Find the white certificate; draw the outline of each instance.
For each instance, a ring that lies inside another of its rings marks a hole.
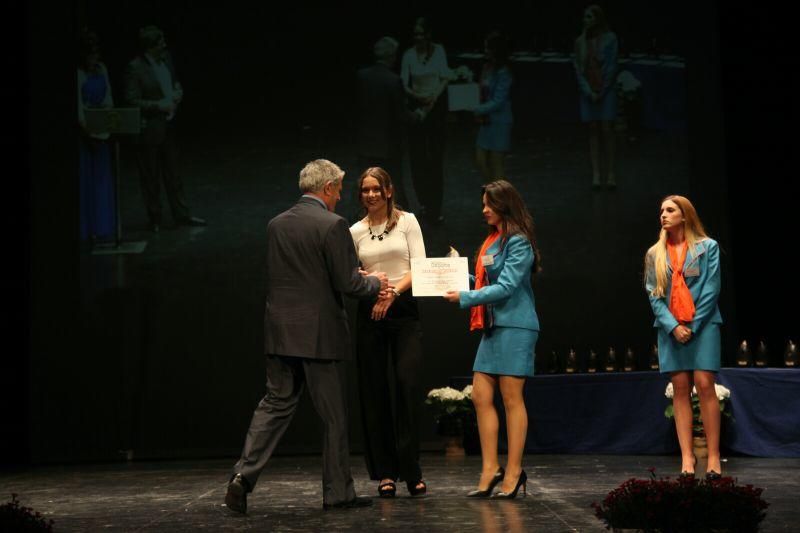
[[[412,292],[413,297],[432,296],[442,297],[447,291],[465,291],[469,290],[468,262],[466,257],[444,257],[440,258],[411,258]]]
[[[480,86],[476,83],[459,83],[448,85],[448,103],[449,111],[474,110],[480,104]]]

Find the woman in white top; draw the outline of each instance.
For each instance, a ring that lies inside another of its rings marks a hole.
[[[444,175],[443,164],[447,107],[445,90],[451,75],[443,45],[431,41],[431,26],[425,18],[418,18],[413,26],[413,37],[414,45],[403,54],[401,65],[401,78],[412,108],[421,110],[424,115],[422,120],[409,126],[409,151],[412,179],[418,199],[422,205],[420,214],[425,220],[436,224],[443,220],[441,213]]]
[[[365,456],[371,479],[379,481],[378,494],[382,497],[394,497],[396,490],[395,481],[404,480],[411,495],[424,494],[427,490],[419,464],[418,414],[423,398],[419,385],[422,356],[421,351],[421,330],[417,302],[411,295],[411,258],[426,256],[420,225],[415,216],[394,206],[394,191],[390,175],[381,167],[372,167],[363,172],[358,182],[359,200],[367,215],[351,226],[350,231],[363,269],[367,271],[379,270],[386,272],[392,290],[385,298],[360,300],[357,321],[357,359],[366,451]],[[395,383],[390,384],[387,372],[391,364]],[[390,394],[393,389],[396,396],[393,403]],[[392,403],[397,405],[393,415]]]

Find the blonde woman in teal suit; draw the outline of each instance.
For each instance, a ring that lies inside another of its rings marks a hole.
[[[527,476],[522,467],[522,458],[527,431],[528,419],[523,394],[525,378],[534,374],[534,350],[538,337],[539,327],[531,281],[533,273],[539,269],[539,254],[535,246],[534,223],[520,195],[508,181],[498,180],[483,186],[483,214],[491,230],[476,258],[475,290],[446,293],[445,299],[471,310],[470,330],[481,329],[483,334],[473,368],[473,386],[472,399],[476,409],[482,454],[482,472],[477,489],[467,495],[472,497],[515,498],[521,486],[524,494]],[[505,469],[499,465],[497,450],[499,422],[494,403],[495,391],[499,386],[506,412],[508,455]],[[492,495],[493,487],[502,482],[501,491]]]
[[[720,326],[722,319],[717,305],[720,288],[719,246],[716,241],[708,237],[694,207],[686,197],[672,195],[662,201],[660,212],[661,229],[658,241],[648,250],[645,260],[645,285],[655,317],[654,327],[658,328],[658,341],[660,372],[670,373],[674,392],[673,403],[675,424],[682,455],[681,476],[693,476],[696,462],[692,449],[692,411],[690,393],[693,383],[697,391],[708,450],[706,478],[712,480],[721,478],[721,468],[719,448],[720,414],[715,388],[715,373],[720,369]]]

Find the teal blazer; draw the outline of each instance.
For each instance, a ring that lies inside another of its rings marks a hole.
[[[719,324],[723,322],[717,303],[721,287],[721,280],[719,258],[719,245],[714,239],[706,238],[695,245],[694,253],[688,253],[684,265],[684,277],[694,302],[696,311],[693,321],[686,325],[696,336],[707,323]],[[666,297],[658,298],[650,295],[656,284],[655,272],[652,260],[648,256],[645,285],[655,317],[653,327],[661,327],[668,335],[679,323],[669,310],[668,306],[671,290],[672,269],[668,261],[667,270],[667,288]]]
[[[540,329],[538,317],[535,308],[535,301],[530,280],[534,261],[534,254],[530,241],[519,235],[513,235],[507,241],[504,247],[500,250],[500,238],[487,250],[487,254],[494,256],[494,264],[485,266],[490,284],[480,289],[460,292],[460,308],[467,308],[478,305],[492,304],[494,326],[523,328],[536,331]]]

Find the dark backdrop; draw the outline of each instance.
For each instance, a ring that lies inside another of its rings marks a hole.
[[[231,352],[254,351],[235,355],[199,350],[188,360],[165,363],[157,393],[140,400],[142,412],[129,419],[125,388],[142,384],[120,382],[118,375],[142,353],[159,362],[161,355],[149,353],[153,334],[142,317],[153,300],[145,291],[115,296],[113,291],[89,303],[80,292],[80,248],[76,238],[77,200],[77,153],[66,139],[74,138],[73,45],[78,26],[100,24],[108,68],[119,73],[134,49],[136,27],[153,22],[165,28],[186,86],[202,93],[183,111],[184,128],[207,126],[217,132],[270,120],[287,136],[298,135],[297,125],[344,120],[345,109],[334,105],[346,97],[348,89],[333,82],[343,56],[353,65],[367,63],[363,45],[386,33],[404,36],[417,9],[412,5],[378,13],[347,8],[284,9],[246,7],[196,8],[187,3],[125,2],[114,4],[80,2],[56,7],[33,4],[19,17],[25,21],[23,80],[19,112],[22,126],[10,157],[29,167],[9,184],[16,187],[13,204],[31,231],[19,233],[17,283],[10,283],[19,302],[11,334],[23,340],[22,348],[3,355],[2,385],[8,420],[1,437],[4,463],[113,460],[128,438],[138,438],[146,457],[236,454],[263,380],[255,339],[231,345]],[[756,9],[697,7],[645,8],[632,1],[607,4],[608,13],[629,13],[625,20],[650,19],[647,31],[618,17],[614,26],[629,48],[645,50],[655,42],[687,57],[689,194],[724,249],[725,285],[721,305],[726,320],[726,349],[730,351],[732,340],[764,338],[773,349],[773,363],[788,336],[797,336],[797,289],[792,278],[796,204],[788,191],[796,173],[792,160],[795,115],[793,70],[798,64],[788,45],[788,24]],[[499,11],[487,18],[517,35],[519,48],[567,47],[569,42],[557,36],[575,35],[581,4],[571,3],[558,8],[516,7],[512,17]],[[436,330],[426,330],[427,348],[444,353],[454,350],[467,354],[433,367],[430,382],[442,382],[448,375],[469,373],[469,351],[477,341],[463,334],[463,316],[451,312]],[[451,16],[443,6],[432,13],[439,38],[453,48],[472,49],[488,25],[485,14]],[[282,451],[312,451],[320,440],[306,401]],[[85,337],[87,331],[97,332],[96,322],[105,323],[104,334],[115,342],[105,351]],[[189,388],[180,381],[181,366],[208,371]],[[258,319],[258,305],[229,319],[232,328]],[[575,301],[550,299],[553,315]],[[219,374],[239,369],[246,377],[232,380]],[[309,67],[315,72],[314,83],[302,82]],[[259,70],[263,75],[242,75],[241,68]],[[360,434],[354,427],[354,450],[359,448]],[[324,148],[324,137],[310,143]],[[431,305],[434,316],[444,306]],[[235,60],[245,52],[251,61]]]

